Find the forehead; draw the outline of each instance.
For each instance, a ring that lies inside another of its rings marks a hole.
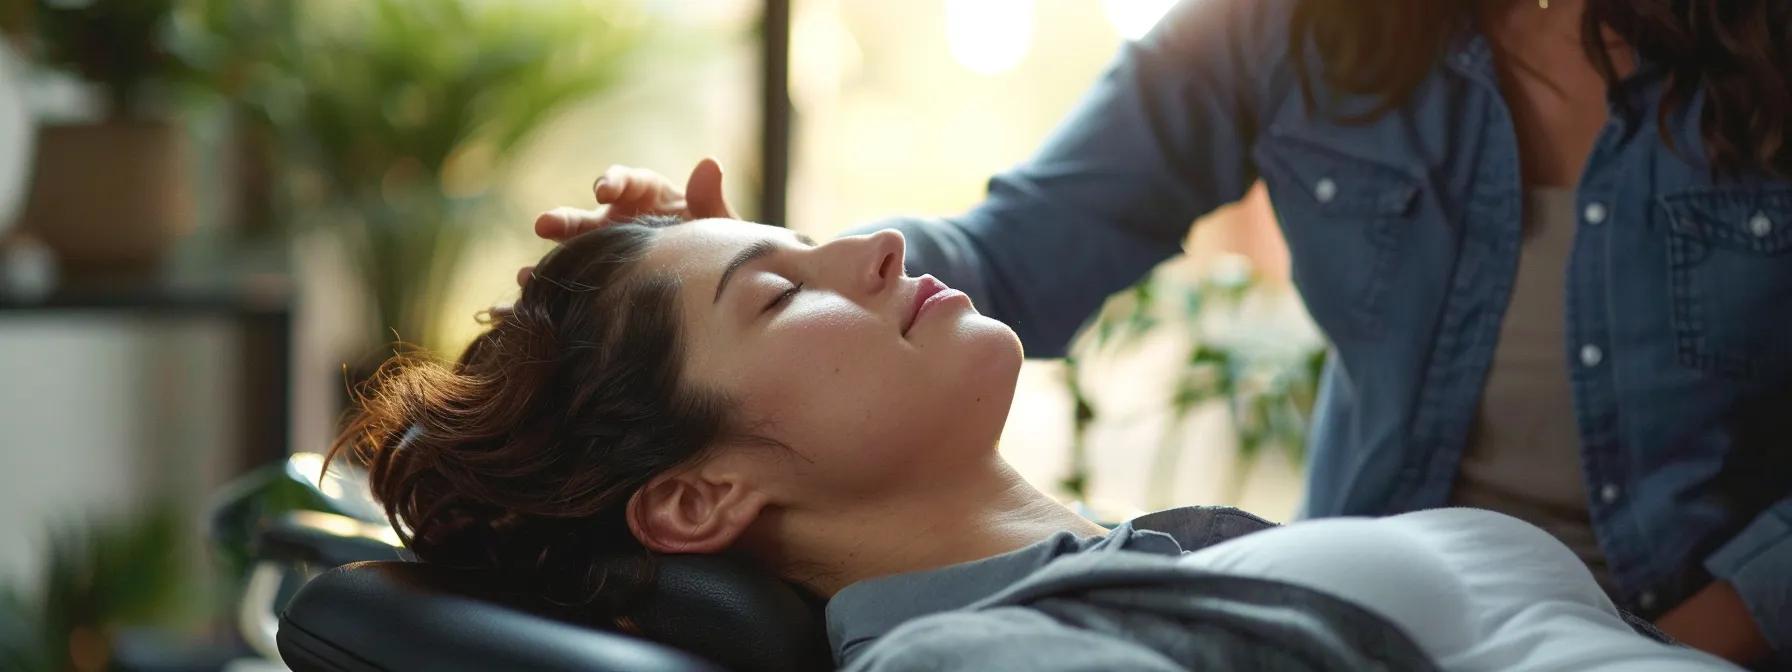
[[[793,238],[793,233],[781,228],[729,219],[703,219],[664,229],[649,251],[645,260],[649,266],[671,275],[687,286],[693,284],[713,286],[729,260],[745,247],[765,239]]]

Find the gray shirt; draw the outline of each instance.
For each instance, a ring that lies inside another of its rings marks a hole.
[[[1568,369],[1565,279],[1577,226],[1576,195],[1568,189],[1534,188],[1528,191],[1522,220],[1521,249],[1511,293],[1476,418],[1450,500],[1451,504],[1499,511],[1538,526],[1567,545],[1586,563],[1607,593],[1615,593],[1610,571],[1591,524],[1581,458],[1581,443]]]
[[[828,632],[836,663],[851,670],[1110,670],[1251,669],[1284,670],[1431,669],[1430,662],[1401,631],[1367,610],[1324,593],[1286,583],[1203,572],[1176,561],[1183,553],[1273,526],[1245,512],[1225,507],[1186,507],[1140,517],[1101,537],[1079,538],[1067,532],[1010,553],[953,566],[862,581],[840,591],[827,605]]]

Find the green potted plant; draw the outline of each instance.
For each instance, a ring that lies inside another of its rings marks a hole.
[[[326,231],[341,242],[357,280],[372,304],[365,337],[368,348],[395,338],[435,348],[444,292],[465,255],[488,230],[496,190],[516,149],[564,108],[601,92],[621,74],[624,57],[641,38],[633,5],[617,1],[495,2],[488,0],[364,0],[356,2],[260,3],[290,13],[292,26],[262,42],[239,99],[255,107],[276,140],[286,205],[300,226]]]
[[[177,0],[0,0],[0,25],[18,41],[26,58],[43,68],[75,75],[95,89],[101,103],[94,118],[48,122],[39,127],[32,185],[23,220],[24,228],[44,240],[68,267],[151,266],[192,223],[184,128],[171,116],[171,93],[187,83],[190,71],[165,48],[164,35]]]

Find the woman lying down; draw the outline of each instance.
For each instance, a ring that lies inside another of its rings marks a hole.
[[[1235,510],[1191,508],[1152,514],[1110,531],[1083,518],[1024,482],[996,452],[1023,356],[1011,329],[978,313],[967,297],[929,276],[905,276],[903,238],[893,231],[817,244],[787,230],[726,219],[644,220],[578,235],[545,256],[513,307],[499,313],[453,367],[401,358],[389,363],[331,456],[350,451],[368,463],[375,493],[420,559],[526,575],[543,597],[624,620],[632,591],[616,577],[594,577],[581,559],[626,548],[665,553],[737,553],[824,597],[835,662],[863,670],[1176,670],[1180,669],[1735,670],[1715,657],[1648,638],[1631,629],[1573,553],[1542,531],[1505,515],[1466,509],[1433,510],[1380,519],[1328,519],[1271,527]],[[421,433],[394,449],[412,425]]]

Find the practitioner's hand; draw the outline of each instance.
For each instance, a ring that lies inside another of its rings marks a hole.
[[[1656,624],[1662,631],[1684,644],[1744,665],[1763,659],[1770,651],[1770,647],[1733,586],[1723,581],[1715,581],[1661,617]]]
[[[611,166],[593,185],[593,194],[599,206],[592,210],[562,207],[539,214],[533,228],[538,236],[555,241],[562,241],[585,232],[645,215],[673,216],[686,221],[707,218],[737,218],[723,196],[721,167],[714,159],[705,158],[696,165],[689,176],[685,189],[681,191],[667,178],[650,170],[617,165]],[[532,276],[533,265],[520,270],[517,279],[520,286]]]

